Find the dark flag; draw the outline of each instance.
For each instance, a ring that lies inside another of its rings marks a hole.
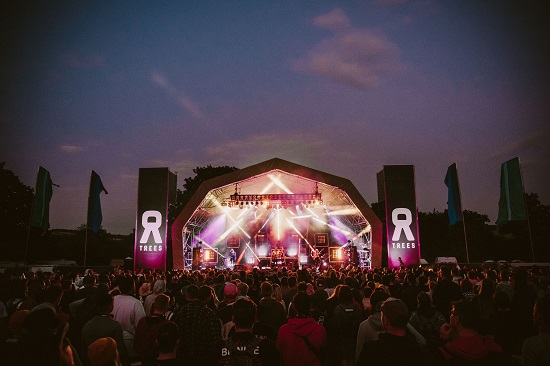
[[[40,227],[42,230],[47,231],[49,227],[49,205],[53,193],[52,186],[53,184],[49,172],[40,165],[37,175],[31,220],[31,225],[35,227]]]
[[[461,196],[458,178],[456,163],[454,163],[448,167],[447,173],[444,182],[448,188],[448,215],[450,224],[453,225],[458,221],[463,221],[462,207],[461,200]]]
[[[94,233],[98,232],[101,226],[102,220],[101,203],[100,198],[100,194],[103,190],[107,195],[108,193],[102,183],[100,176],[96,172],[92,170],[91,177],[89,194],[88,201],[87,225]]]
[[[506,162],[501,165],[500,194],[498,218],[496,223],[500,225],[510,221],[519,220],[528,220],[526,205],[524,195],[524,191],[520,163],[519,158],[517,157]]]

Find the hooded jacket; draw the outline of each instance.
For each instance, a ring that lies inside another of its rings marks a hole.
[[[326,347],[327,341],[327,334],[324,327],[311,318],[290,318],[287,323],[280,328],[277,339],[277,347],[281,355],[285,366],[302,366],[307,365],[316,366],[320,366],[321,362],[315,353],[311,352],[304,339],[306,336],[311,346],[320,351]]]
[[[147,316],[151,315],[151,308],[155,300],[156,296],[160,295],[158,294],[163,294],[166,290],[166,284],[164,280],[160,279],[154,282],[152,295],[151,294],[145,298],[144,304],[144,308]]]

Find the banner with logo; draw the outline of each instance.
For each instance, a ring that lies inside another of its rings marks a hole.
[[[174,195],[177,177],[166,168],[139,168],[138,194],[138,198],[136,222],[134,256],[134,269],[149,269],[166,270],[167,241],[168,225],[168,206],[171,200]]]
[[[379,196],[383,196],[385,204],[388,257],[388,266],[393,267],[416,265],[420,265],[420,248],[418,224],[418,217],[416,204],[415,181],[414,165],[386,165],[379,174],[382,181],[382,187],[380,187]]]

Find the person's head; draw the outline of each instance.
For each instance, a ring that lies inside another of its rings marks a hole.
[[[248,284],[244,282],[241,282],[237,284],[237,296],[247,296],[249,288],[249,286]]]
[[[353,303],[353,298],[352,291],[350,287],[346,285],[341,285],[338,295],[338,303],[341,304],[349,304]]]
[[[120,277],[118,278],[118,282],[119,288],[122,294],[129,295],[133,294],[135,290],[135,285],[134,280],[130,277],[123,276],[125,277]]]
[[[51,285],[46,289],[45,294],[45,301],[50,303],[54,305],[56,307],[58,306],[61,300],[63,293],[63,291],[60,286],[55,285]]]
[[[160,294],[155,297],[155,299],[152,308],[152,312],[156,314],[165,314],[168,310],[170,303],[170,297],[164,294]]]
[[[212,288],[206,285],[203,285],[199,287],[198,294],[198,299],[206,303],[209,302],[212,296]]]
[[[426,292],[422,292],[418,294],[417,298],[418,308],[423,308],[421,309],[429,308],[432,306],[430,297]]]
[[[96,281],[96,277],[93,275],[86,275],[83,279],[83,283],[84,287],[92,287],[95,285]]]
[[[461,300],[453,303],[450,318],[450,323],[452,327],[461,326],[462,328],[471,329],[475,330],[477,325],[480,323],[480,313],[478,308],[475,304],[470,301],[465,300]]]
[[[185,294],[185,299],[188,301],[192,301],[198,299],[198,296],[199,290],[198,286],[194,284],[190,284],[185,289],[184,296]]]
[[[266,281],[264,281],[261,285],[260,289],[262,297],[271,297],[271,296],[273,292],[273,286],[270,282]]]
[[[113,308],[113,297],[111,294],[107,293],[98,293],[96,299],[96,309],[98,314],[109,314],[112,312]]]
[[[90,365],[95,366],[116,366],[120,365],[119,358],[116,341],[110,337],[106,337],[98,339],[89,345],[87,351]]]
[[[460,281],[460,286],[462,293],[473,292],[473,286],[470,280],[468,279],[464,279]]]
[[[156,342],[158,346],[158,350],[160,354],[164,354],[175,353],[177,346],[179,342],[179,334],[178,327],[176,323],[170,321],[162,325],[158,330]]]
[[[451,270],[449,267],[443,266],[442,266],[439,271],[439,274],[442,279],[445,279],[452,278]]]
[[[298,283],[297,287],[297,291],[300,292],[306,292],[307,290],[307,283],[303,281],[302,281]]]
[[[406,329],[409,318],[408,310],[405,304],[402,300],[391,297],[386,300],[382,302],[381,309],[381,317],[382,323],[387,332],[391,332],[391,330],[400,330],[404,331]]]
[[[223,293],[224,295],[224,301],[227,303],[231,303],[235,301],[237,297],[237,287],[234,283],[230,282],[229,282],[225,284]]]
[[[159,294],[166,292],[166,284],[165,280],[161,279],[159,279],[155,281],[153,287],[153,293],[158,295]]]
[[[233,306],[233,322],[235,323],[235,327],[241,329],[251,329],[256,319],[256,312],[257,306],[248,298],[242,298],[237,300]]]
[[[293,276],[292,276],[288,278],[288,286],[289,288],[293,288],[296,287],[297,283],[297,277]]]
[[[377,289],[371,294],[370,299],[370,301],[372,308],[375,311],[380,311],[382,302],[389,298],[386,292],[381,289]]]
[[[303,292],[297,292],[292,301],[292,303],[296,311],[297,311],[298,317],[309,317],[310,315],[311,303],[311,299],[309,295],[307,293]]]

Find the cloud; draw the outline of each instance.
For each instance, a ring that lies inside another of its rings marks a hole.
[[[83,148],[79,146],[69,145],[62,145],[60,146],[61,150],[62,150],[67,153],[73,153],[80,152],[82,149]]]
[[[204,121],[205,117],[196,103],[188,96],[179,92],[175,87],[171,85],[164,75],[161,73],[156,71],[152,71],[150,76],[153,83],[160,87],[167,92],[169,96],[173,98],[175,102],[182,106],[184,110],[191,114],[194,118]]]
[[[313,24],[318,27],[330,29],[335,31],[347,29],[351,27],[351,24],[349,19],[343,10],[339,8],[337,8],[327,14],[316,17],[313,21]]]
[[[399,5],[404,4],[408,2],[408,0],[375,0],[375,3],[379,5],[384,6]]]
[[[298,70],[314,73],[353,86],[363,88],[372,88],[380,84],[383,79],[407,69],[407,67],[401,60],[399,47],[390,41],[387,37],[380,33],[372,30],[345,26],[347,18],[339,8],[325,15],[315,18],[314,24],[328,28],[335,31],[332,37],[322,41],[313,47],[305,57],[294,62],[294,67]]]

